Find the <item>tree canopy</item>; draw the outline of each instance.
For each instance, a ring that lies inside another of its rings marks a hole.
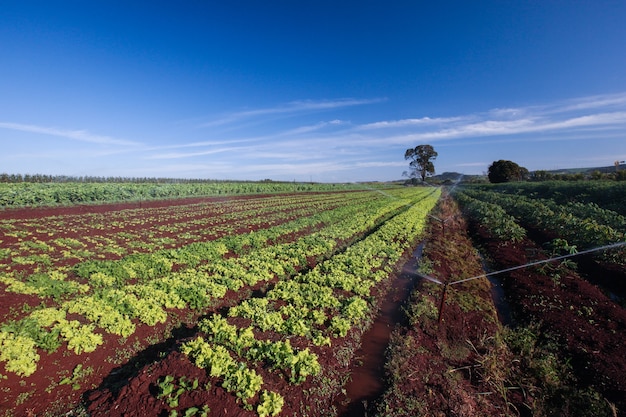
[[[414,148],[407,149],[405,153],[405,160],[411,160],[410,164],[410,173],[407,175],[411,178],[421,178],[422,182],[424,181],[426,177],[435,173],[434,165],[432,161],[435,160],[438,154],[431,145],[419,145]]]
[[[492,164],[488,169],[488,178],[491,183],[500,183],[514,181],[520,181],[528,176],[528,170],[525,168],[520,166],[516,163],[508,160],[500,160],[492,162]]]

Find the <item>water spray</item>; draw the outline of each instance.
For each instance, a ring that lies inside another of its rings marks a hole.
[[[516,270],[561,260],[577,256],[605,250],[615,249],[626,245],[626,242],[620,242],[611,244],[570,254],[555,257],[543,260],[531,262],[526,264],[509,268],[488,273],[448,283],[448,285],[453,285],[469,281],[476,279],[495,275]]]
[[[422,278],[439,285],[443,286],[439,310],[438,322],[441,322],[442,314],[445,303],[446,294],[448,287],[454,285],[478,279],[526,268],[529,267],[544,264],[574,257],[576,256],[588,254],[600,251],[615,249],[626,246],[626,241],[606,245],[570,254],[558,256],[543,260],[531,262],[525,264],[475,276],[447,283],[445,283],[438,279],[424,274],[417,274]]]

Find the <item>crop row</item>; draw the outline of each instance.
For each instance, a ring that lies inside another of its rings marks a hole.
[[[197,203],[150,208],[138,208],[115,211],[108,211],[104,213],[92,213],[52,216],[28,220],[6,218],[0,223],[7,236],[24,237],[19,234],[26,230],[36,235],[46,236],[50,233],[57,235],[69,230],[88,231],[92,233],[96,231],[125,230],[145,227],[147,222],[152,226],[184,223],[189,221],[200,220],[209,216],[222,216],[239,212],[247,212],[264,209],[271,209],[276,211],[307,203],[316,204],[335,201],[343,201],[351,193],[331,193],[327,194],[303,194],[287,196],[277,196],[250,198],[234,198],[226,200],[209,200]]]
[[[572,203],[562,206],[548,200],[488,191],[466,190],[462,191],[474,198],[496,204],[501,207],[508,213],[518,219],[520,223],[533,227],[539,228],[555,234],[582,249],[589,249],[625,241],[624,229],[618,225],[624,224],[624,220],[621,216],[592,204]],[[605,260],[621,265],[626,265],[626,255],[622,249],[606,254]],[[620,227],[615,229],[611,225]]]
[[[45,272],[45,268],[60,264],[71,265],[86,259],[107,259],[116,258],[133,253],[154,251],[169,247],[179,246],[196,241],[209,240],[255,228],[272,226],[289,220],[307,216],[317,212],[351,204],[358,204],[371,197],[370,193],[349,193],[325,198],[304,195],[300,198],[285,198],[286,202],[280,203],[273,200],[262,199],[254,204],[242,203],[243,209],[235,211],[222,209],[206,211],[204,205],[194,205],[194,218],[178,218],[172,214],[180,211],[178,207],[173,207],[157,212],[133,210],[126,210],[115,216],[99,215],[96,220],[95,215],[63,216],[60,225],[58,218],[47,218],[36,221],[17,222],[0,221],[0,242],[4,244],[0,254],[0,271],[7,272],[17,269],[22,272]],[[129,217],[125,221],[122,216]],[[37,233],[32,232],[34,226]]]
[[[32,290],[62,289],[64,301],[57,307],[39,308],[20,320],[5,324],[0,332],[2,350],[0,361],[6,362],[6,370],[22,375],[30,375],[35,371],[39,357],[37,348],[53,351],[65,342],[76,353],[94,351],[102,342],[102,335],[96,329],[126,337],[133,334],[139,322],[150,326],[168,321],[168,310],[190,308],[200,312],[224,296],[228,290],[238,291],[244,286],[292,274],[308,265],[310,259],[320,259],[332,255],[338,247],[370,230],[392,213],[405,205],[408,200],[381,198],[301,219],[305,228],[316,225],[332,212],[334,223],[327,224],[317,232],[307,234],[290,243],[276,243],[276,234],[299,230],[303,225],[289,224],[247,234],[204,242],[199,242],[180,248],[129,256],[116,261],[91,261],[76,265],[75,272],[88,283],[80,283],[61,273],[50,274],[41,286],[24,285],[20,288],[20,281],[14,279],[8,284],[11,291],[19,292]],[[82,320],[66,321],[67,314],[79,314]],[[230,251],[236,247],[249,249],[238,254]],[[233,256],[224,257],[227,252]]]
[[[589,203],[595,203],[601,208],[617,212],[623,216],[626,216],[626,205],[624,199],[626,195],[626,183],[619,181],[577,181],[573,182],[567,181],[546,181],[544,182],[516,182],[476,186],[478,188],[487,191],[496,191],[500,193],[513,194],[519,194],[527,197],[549,199],[554,200],[556,204],[564,205],[570,202]]]
[[[470,197],[465,193],[460,191],[455,193],[455,197],[460,207],[464,210],[467,215],[486,227],[499,239],[517,241],[521,240],[526,234],[526,230],[517,223],[514,217],[508,214],[503,208],[496,204]]]
[[[198,242],[176,249],[165,249],[149,253],[132,254],[119,261],[85,261],[77,265],[74,269],[78,277],[91,280],[90,284],[100,287],[114,283],[123,284],[128,280],[139,278],[146,279],[172,271],[175,263],[179,269],[197,266],[201,258],[205,262],[212,261],[213,269],[219,268],[215,254],[219,256],[229,253],[234,256],[242,254],[245,248],[260,248],[271,242],[275,243],[308,229],[317,229],[337,222],[344,218],[354,216],[354,211],[360,211],[363,206],[372,204],[372,198],[355,200],[352,196],[346,201],[351,204],[331,210],[323,211],[319,205],[310,210],[300,211],[301,217],[264,230],[260,230],[254,233],[235,234],[235,230],[240,230],[247,225],[245,218],[231,223],[231,234],[213,243],[205,242]],[[68,279],[68,268],[51,268],[51,269],[24,276],[24,274],[2,274],[0,281],[8,286],[7,291],[25,294],[34,294],[44,297],[52,297],[56,299],[79,292],[87,292],[89,288]],[[392,207],[383,199],[378,199],[377,204]],[[117,246],[123,251],[124,247]]]
[[[27,242],[37,239],[44,242],[50,241],[52,237],[62,240],[68,236],[107,236],[125,232],[128,238],[140,238],[143,230],[153,234],[152,238],[157,238],[166,232],[179,234],[197,230],[211,229],[216,226],[248,217],[256,217],[275,212],[287,211],[308,206],[317,207],[331,207],[350,203],[351,193],[324,195],[303,195],[281,199],[277,197],[246,199],[238,199],[233,202],[213,202],[156,208],[134,209],[101,213],[55,216],[33,219],[0,219],[0,236],[6,245],[15,242]]]
[[[370,235],[350,246],[344,251],[318,264],[312,269],[281,280],[262,297],[248,299],[229,309],[224,316],[216,314],[200,321],[198,327],[201,333],[197,338],[182,345],[181,350],[198,366],[206,369],[209,376],[217,379],[225,390],[234,394],[248,407],[263,387],[263,378],[256,370],[266,368],[277,371],[276,375],[291,384],[299,384],[322,371],[318,361],[319,355],[332,355],[332,339],[345,337],[352,328],[362,331],[368,326],[376,305],[371,288],[387,279],[398,261],[423,230],[427,215],[436,202],[439,195],[438,190],[418,201],[409,209],[391,218]],[[278,415],[284,401],[282,393],[263,390],[257,409],[259,416]],[[291,340],[298,344],[299,348],[292,346]],[[269,394],[274,399],[268,404]],[[278,339],[272,335],[281,334]],[[241,319],[249,323],[243,325]]]

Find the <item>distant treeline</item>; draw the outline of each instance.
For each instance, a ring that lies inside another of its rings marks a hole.
[[[598,180],[611,180],[622,181],[626,180],[626,169],[622,169],[611,172],[603,172],[599,170],[587,171],[588,172],[564,173],[556,173],[548,171],[542,171],[542,170],[531,172],[528,179],[531,181],[553,181],[557,180],[564,181]]]
[[[281,182],[268,179],[260,181],[245,181],[227,180],[205,179],[158,178],[142,177],[126,177],[76,176],[56,175],[34,174],[14,174],[0,173],[0,183],[120,183],[143,184],[190,184],[213,183],[235,183],[240,182],[244,183],[253,182]]]

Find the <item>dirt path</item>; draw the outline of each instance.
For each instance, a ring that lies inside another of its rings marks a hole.
[[[439,323],[439,305],[443,287],[427,280],[412,280],[415,285],[409,298],[400,311],[404,317],[392,330],[384,357],[385,365],[384,374],[384,391],[377,399],[363,390],[363,398],[358,397],[360,382],[366,378],[359,375],[359,368],[353,368],[354,380],[359,382],[346,386],[347,394],[352,400],[339,416],[386,416],[457,415],[461,416],[500,415],[498,409],[505,406],[498,396],[486,396],[477,394],[490,390],[473,370],[480,355],[471,346],[484,353],[485,342],[496,333],[498,326],[488,281],[483,279],[449,291],[441,318]],[[439,220],[431,219],[424,249],[424,259],[428,274],[440,280],[445,280],[460,276],[473,276],[482,271],[480,258],[477,257],[466,231],[466,225],[457,214],[455,207],[447,200],[440,203],[435,216],[447,219],[445,236]],[[417,264],[411,263],[403,275],[416,277]]]

